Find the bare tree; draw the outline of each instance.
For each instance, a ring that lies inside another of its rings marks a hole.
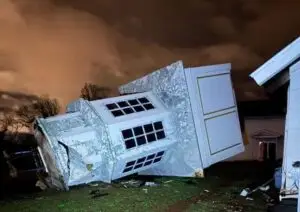
[[[9,130],[9,126],[10,127],[14,125],[14,121],[15,121],[12,114],[4,114],[6,115],[2,115],[4,116],[0,118],[0,141],[3,141],[4,139],[4,138]]]
[[[85,83],[84,87],[81,89],[81,93],[80,97],[84,99],[89,101],[106,98],[109,96],[110,89],[106,87],[97,86],[97,85],[89,83]]]
[[[20,122],[21,123],[25,126],[30,128],[32,124],[36,118],[41,117],[45,118],[48,117],[56,115],[60,112],[61,107],[56,99],[52,99],[47,96],[42,96],[39,98],[31,104],[25,105],[21,107],[20,108],[16,113]]]

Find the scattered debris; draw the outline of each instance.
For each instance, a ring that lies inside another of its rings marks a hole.
[[[144,189],[142,190],[146,193],[148,193],[148,189]]]
[[[248,197],[247,196],[246,200],[249,200],[253,201],[255,199]]]
[[[35,198],[37,200],[41,200],[45,198],[43,197],[39,197]]]
[[[209,193],[211,191],[207,190],[203,190],[207,193]]]
[[[40,180],[38,180],[35,185],[35,186],[40,188],[42,190],[46,190],[48,188],[47,185]]]
[[[122,185],[126,188],[134,188],[141,187],[144,183],[143,181],[137,180],[128,180],[130,181],[121,182],[121,186]]]
[[[89,186],[94,187],[98,187],[100,185],[96,183],[90,183]]]
[[[263,186],[259,187],[259,190],[263,191],[267,191],[271,188],[270,187],[268,184],[267,186]]]
[[[262,192],[263,197],[264,197],[266,202],[269,203],[273,203],[276,201],[267,194]]]
[[[102,193],[100,189],[98,189],[90,191],[90,195],[93,195],[90,197],[94,198],[98,198],[101,197],[106,196],[109,194],[107,193]]]
[[[146,181],[145,186],[151,187],[155,187],[160,185],[159,184],[154,182],[147,182]]]
[[[244,188],[240,194],[240,196],[246,197],[250,192],[251,192],[249,188],[246,188],[245,190]]]
[[[264,191],[262,190],[265,189],[265,191],[269,190],[270,187],[267,185],[270,183],[275,179],[271,178],[271,179],[267,181],[263,184],[262,185],[255,188],[256,189],[250,190],[249,188],[243,189],[243,190],[240,195],[241,196],[247,197],[249,195],[257,191],[258,190]]]

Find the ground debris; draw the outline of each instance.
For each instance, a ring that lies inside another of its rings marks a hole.
[[[123,187],[128,188],[137,188],[142,186],[146,183],[144,181],[140,180],[127,180],[129,181],[124,181],[120,183]]]
[[[160,185],[160,184],[153,182],[145,182],[145,184],[143,185],[150,187],[155,187]]]
[[[90,191],[91,198],[97,198],[101,197],[106,196],[109,194],[107,193],[101,193],[103,192],[99,189],[95,189],[95,190]]]

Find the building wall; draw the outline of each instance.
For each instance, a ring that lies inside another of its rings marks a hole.
[[[260,130],[268,130],[279,133],[283,135],[284,135],[284,131],[285,121],[284,117],[268,118],[262,118],[258,117],[260,118],[245,118],[245,132],[247,137],[248,143],[245,147],[245,151],[244,152],[237,155],[228,159],[227,161],[258,160],[259,158],[259,142],[251,138],[251,135],[256,132]],[[277,159],[281,159],[283,154],[283,139],[281,139],[277,144]]]
[[[120,87],[119,90],[121,94],[128,93],[135,93],[152,91],[164,104],[168,110],[172,112],[171,120],[174,128],[174,135],[180,144],[176,146],[170,159],[163,166],[159,166],[155,169],[150,169],[145,172],[142,172],[143,175],[178,176],[189,177],[202,172],[203,166],[199,152],[198,141],[196,134],[193,116],[189,94],[185,73],[182,61],[179,61],[170,65],[134,81]]]

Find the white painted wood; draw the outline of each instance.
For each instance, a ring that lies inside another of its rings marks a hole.
[[[292,65],[289,70],[290,72],[294,72],[300,69],[300,61],[298,61],[298,62]]]
[[[210,153],[213,155],[226,149],[240,144],[241,141],[239,136],[240,134],[240,129],[236,122],[236,112],[233,110],[231,113],[225,114],[221,116],[217,116],[217,117],[205,120],[206,130],[207,128],[207,134],[209,135],[208,140],[209,145],[210,149]]]
[[[298,197],[297,208],[297,212],[300,212],[300,187],[298,190]]]
[[[299,181],[300,177],[299,169],[292,167],[293,163],[300,160],[300,153],[299,155],[300,145],[299,139],[300,135],[300,115],[299,111],[300,103],[300,88],[299,90],[300,78],[299,76],[300,72],[300,62],[299,62],[290,68],[290,84],[288,92],[288,110],[286,122],[285,146],[284,152],[282,181],[283,183],[282,191],[286,194],[294,194],[298,192],[298,190],[294,184]]]
[[[262,85],[273,77],[278,73],[289,66],[290,65],[300,57],[300,37],[298,37],[298,38],[284,48],[276,54],[270,59],[252,73],[250,76],[251,77],[255,80],[257,84],[261,86]]]
[[[194,120],[196,128],[200,153],[204,168],[244,151],[236,104],[235,97],[231,82],[230,74],[231,64],[223,64],[221,65],[216,65],[208,66],[186,69],[186,75],[193,113]]]
[[[300,70],[299,72],[300,68],[300,60],[299,62],[292,66],[291,65],[290,72],[293,78],[293,80],[290,80],[291,89],[294,90],[300,89]]]
[[[45,172],[48,173],[49,173],[49,170],[46,161],[45,163],[45,158],[42,151],[40,146],[37,147],[38,151],[38,152],[42,160],[43,165],[45,169]]]
[[[224,75],[219,75],[212,77],[197,78],[199,89],[201,92],[201,97],[203,105],[203,113],[208,114],[212,112],[221,110],[225,108],[230,108],[235,106],[235,102],[232,93],[232,87],[227,85],[231,85],[230,76],[227,74],[222,74]],[[212,85],[219,85],[217,86],[210,86]]]

